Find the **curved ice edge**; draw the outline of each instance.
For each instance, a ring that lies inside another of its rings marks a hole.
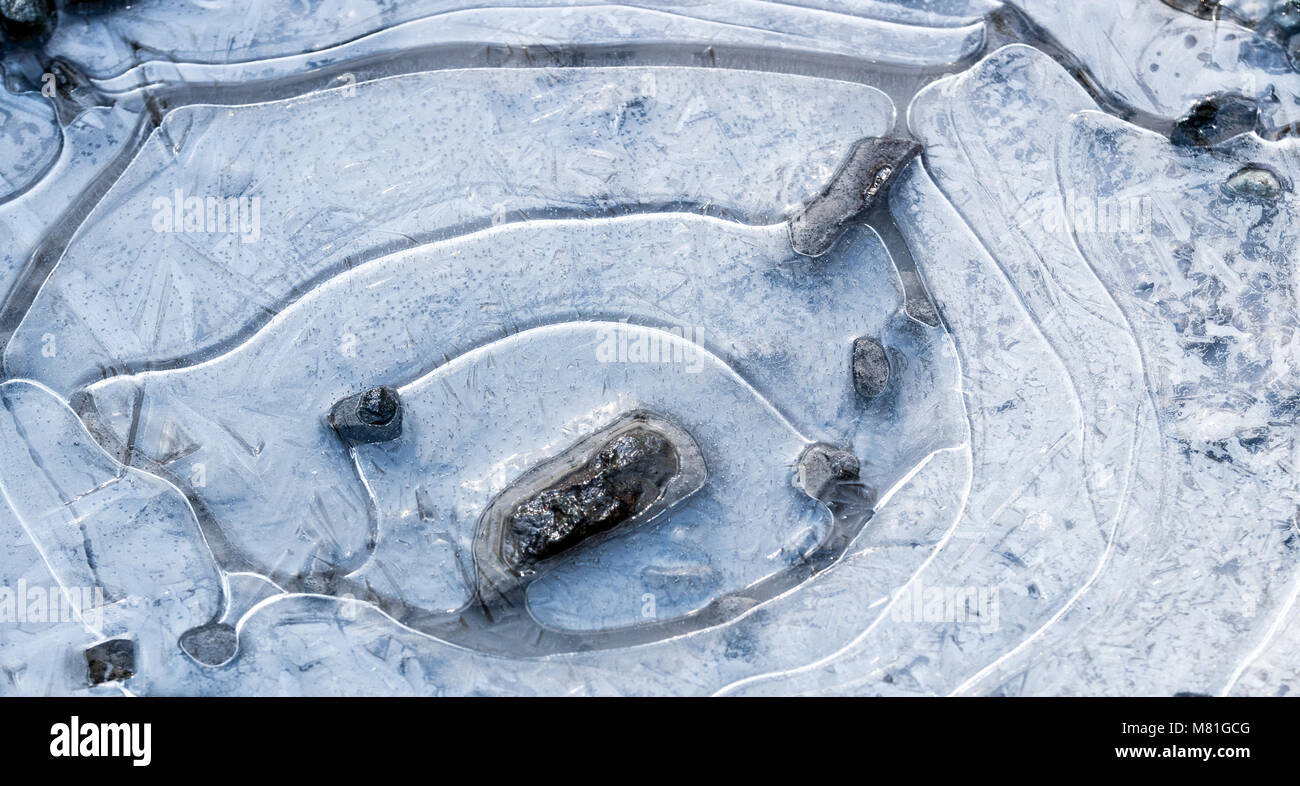
[[[734,49],[759,61],[766,55],[774,61],[834,57],[908,67],[944,66],[963,61],[979,52],[985,43],[984,19],[950,27],[925,27],[833,14],[861,27],[861,40],[827,43],[807,35],[755,29],[742,24],[743,14],[734,23],[684,17],[697,28],[681,35],[647,34],[640,39],[604,38],[592,33],[586,39],[568,32],[588,20],[574,16],[602,18],[612,14],[626,23],[644,23],[646,31],[657,31],[682,16],[655,9],[621,5],[512,9],[523,17],[516,30],[493,41],[483,40],[481,31],[489,21],[495,27],[498,16],[493,9],[462,9],[407,22],[349,41],[311,52],[229,64],[191,62],[147,61],[114,76],[102,75],[90,79],[99,90],[120,100],[139,102],[160,85],[225,86],[279,79],[346,65],[349,61],[372,60],[417,49],[452,49],[521,60],[520,65],[564,65],[548,59],[564,53],[667,49],[685,55],[715,57],[716,53]],[[862,42],[896,39],[893,49],[874,49],[864,56]],[[465,57],[452,61],[464,64]]]

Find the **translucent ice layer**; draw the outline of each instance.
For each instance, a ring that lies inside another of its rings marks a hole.
[[[378,547],[360,575],[383,593],[416,599],[431,574],[428,559],[413,544],[434,534],[458,555],[468,556],[476,522],[491,500],[526,469],[623,413],[644,409],[672,418],[699,444],[707,470],[706,488],[644,526],[568,557],[535,578],[527,589],[528,607],[541,624],[565,630],[602,630],[683,616],[791,566],[831,533],[830,512],[791,484],[792,466],[807,441],[721,360],[698,345],[669,332],[617,322],[581,322],[527,331],[477,350],[400,390],[408,418],[401,440],[358,448],[358,464],[380,508]],[[462,582],[474,569],[447,559],[439,583],[461,588],[463,604],[473,590]],[[619,356],[619,343],[656,350],[655,357]],[[498,433],[503,421],[517,424],[503,442]],[[445,449],[451,441],[464,446],[452,456]]]
[[[137,668],[143,676],[132,686],[147,691],[153,673],[164,667],[184,631],[214,619],[220,614],[224,580],[213,561],[190,506],[176,488],[158,478],[123,466],[102,451],[66,404],[45,389],[23,381],[0,383],[0,438],[9,448],[0,458],[0,487],[5,505],[6,538],[16,540],[15,524],[30,539],[5,555],[16,571],[4,575],[6,588],[17,593],[19,578],[27,585],[27,619],[7,619],[3,648],[14,647],[32,659],[48,636],[75,642],[74,626],[93,639],[124,635],[135,641]],[[48,687],[59,692],[85,682],[86,664],[78,652],[64,651],[53,658],[58,667]],[[66,599],[68,612],[46,612],[43,619],[34,619],[32,603],[38,589],[47,601],[59,595]],[[42,692],[46,685],[22,683],[18,692]]]
[[[0,200],[5,200],[26,189],[48,169],[58,155],[61,144],[61,137],[51,104],[38,96],[30,93],[18,94],[0,90],[0,180]]]
[[[1300,75],[1291,68],[1282,46],[1226,19],[1200,19],[1155,0],[1093,0],[1083,3],[1072,0],[1013,0],[1012,5],[1019,7],[1090,71],[1093,82],[1106,94],[1136,112],[1171,119],[1181,116],[1203,95],[1233,91],[1260,100],[1265,126],[1275,131],[1300,120]]]
[[[179,5],[151,1],[61,12],[49,41],[4,42],[0,168],[0,344],[0,694],[1175,694],[1289,695],[1300,678],[1300,485],[1296,213],[1298,80],[1287,12],[1255,0],[1226,2],[1219,19],[1191,3],[925,0],[510,3],[239,0]]]
[[[241,327],[263,321],[325,277],[368,258],[468,229],[550,215],[593,216],[676,207],[769,222],[816,193],[857,138],[884,134],[893,124],[893,105],[880,91],[861,85],[765,74],[672,68],[626,69],[478,69],[415,74],[316,93],[305,98],[235,107],[195,105],[170,112],[61,254],[46,281],[5,351],[6,373],[39,380],[65,393],[107,369],[137,368],[201,354],[237,339]],[[830,121],[771,127],[766,119],[791,108]],[[60,349],[53,355],[38,348],[52,338]],[[346,121],[359,113],[370,119],[364,126]]]
[[[25,266],[34,269],[48,262],[62,242],[66,242],[63,232],[70,234],[76,227],[60,227],[62,217],[80,205],[89,206],[100,194],[91,186],[96,176],[108,168],[118,154],[125,152],[140,119],[126,110],[115,108],[94,108],[79,114],[70,124],[58,131],[61,136],[45,139],[46,148],[36,154],[57,153],[44,176],[7,200],[0,202],[0,287],[13,294],[0,317],[0,330],[11,331],[23,315],[17,303],[29,299],[32,286],[39,286],[40,281],[22,280]]]
[[[471,0],[424,0],[396,5],[341,0],[313,6],[299,0],[233,0],[178,8],[160,0],[145,0],[114,14],[67,14],[48,46],[53,53],[77,63],[96,77],[111,77],[140,62],[147,63],[134,82],[171,78],[189,82],[250,80],[304,70],[342,60],[424,46],[480,44],[533,47],[658,45],[721,47],[832,53],[890,63],[913,65],[953,63],[974,53],[982,43],[982,15],[991,4],[982,0],[932,3],[885,0],[801,0],[797,4],[756,0],[715,0],[703,3],[666,0],[625,0],[621,2],[524,0],[489,7]],[[233,17],[247,20],[235,32],[224,22]],[[233,67],[195,68],[188,64],[237,65]]]
[[[884,491],[916,464],[953,439],[943,422],[911,402],[945,394],[932,388],[927,345],[906,316],[890,258],[870,231],[844,238],[830,257],[813,262],[790,252],[784,224],[754,227],[684,213],[597,220],[565,220],[508,225],[383,258],[331,279],[272,319],[245,344],[197,365],[111,378],[88,388],[97,423],[141,460],[192,491],[233,549],[224,558],[232,568],[248,565],[283,580],[349,573],[363,565],[375,541],[372,505],[344,447],[323,420],[334,401],[375,384],[403,385],[452,358],[533,324],[595,318],[617,319],[611,345],[565,362],[592,379],[602,379],[607,365],[638,364],[637,323],[657,325],[689,340],[691,351],[671,352],[665,366],[681,389],[707,399],[695,375],[717,354],[813,439],[860,446],[864,482]],[[901,366],[888,394],[866,407],[856,401],[849,369],[850,344],[860,335],[880,336]],[[507,403],[536,396],[534,367],[516,389],[502,384],[494,395]],[[455,581],[422,608],[451,611],[465,602]],[[499,432],[499,417],[474,417],[444,403],[433,408],[465,423],[483,421]],[[779,466],[787,481],[798,450],[786,450]],[[597,385],[602,394],[635,398],[637,391]],[[459,569],[446,552],[441,558],[448,576]],[[298,403],[291,411],[277,405],[288,396]],[[557,364],[566,356],[558,350],[545,355]],[[500,434],[484,447],[497,450]]]

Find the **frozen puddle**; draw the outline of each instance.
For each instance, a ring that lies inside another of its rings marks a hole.
[[[222,0],[186,7],[148,0],[92,12],[76,5],[0,41],[0,281],[0,694],[1290,694],[1298,688],[1300,525],[1296,211],[1299,21],[1275,3],[1232,2],[1213,20],[1187,3],[1042,0],[759,0],[506,3]]]
[[[492,466],[579,433],[575,423],[646,407],[682,421],[704,418],[710,494],[690,504],[696,518],[723,517],[712,524],[681,527],[717,538],[746,524],[746,552],[777,566],[822,543],[829,530],[791,484],[800,445],[812,440],[859,446],[860,480],[876,492],[887,490],[934,450],[951,444],[958,423],[921,414],[956,391],[933,386],[943,372],[942,333],[904,316],[902,290],[886,251],[870,230],[846,237],[830,256],[811,261],[790,252],[785,224],[752,228],[711,218],[676,214],[589,221],[566,220],[504,226],[376,260],[318,286],[232,351],[192,366],[110,378],[75,396],[116,445],[130,445],[133,458],[188,489],[228,547],[227,563],[316,591],[346,577],[350,592],[374,591],[425,612],[451,612],[467,604],[467,531],[500,485]],[[403,402],[403,439],[358,450],[356,463],[323,418],[334,402],[376,384],[397,387]],[[877,339],[892,356],[893,378],[880,396],[864,402],[853,387],[851,345],[861,335]],[[727,585],[703,555],[734,552],[740,543],[678,546],[698,559],[711,593]],[[603,320],[577,334],[512,321],[523,312],[536,324]],[[420,494],[425,508],[445,508],[452,521],[409,521]],[[749,447],[763,421],[781,425],[785,432]],[[784,499],[768,502],[758,488],[780,486]],[[760,571],[744,580],[732,575],[728,592],[764,577]],[[513,373],[503,372],[516,352],[530,361]],[[764,522],[781,528],[764,543],[758,535]],[[417,527],[420,533],[394,534],[391,527]],[[298,403],[291,411],[277,405],[288,396]],[[609,618],[630,625],[625,609]],[[449,421],[425,424],[433,412]]]

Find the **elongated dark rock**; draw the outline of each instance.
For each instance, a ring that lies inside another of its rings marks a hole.
[[[851,368],[854,387],[856,392],[861,398],[869,400],[883,393],[889,383],[890,373],[889,359],[885,348],[875,339],[868,337],[859,337],[853,341],[851,357]]]
[[[633,518],[660,497],[668,480],[677,474],[680,462],[677,452],[666,438],[648,429],[639,428],[621,434],[606,444],[588,464],[518,506],[511,515],[504,541],[504,550],[508,560],[518,566],[526,566],[553,556],[590,537],[613,528]]]
[[[475,558],[481,578],[501,592],[519,577],[530,575],[539,563],[563,553],[599,535],[648,520],[702,487],[707,474],[698,446],[684,429],[661,415],[646,411],[634,411],[587,437],[554,458],[529,470],[493,501],[481,518],[475,545]]]
[[[909,139],[893,138],[866,138],[857,142],[846,159],[822,193],[809,202],[788,224],[790,241],[793,251],[814,258],[828,252],[840,234],[852,223],[861,219],[879,199],[884,197],[898,174],[921,150],[921,145]]]

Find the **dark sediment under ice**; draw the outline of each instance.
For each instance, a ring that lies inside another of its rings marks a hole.
[[[48,33],[53,24],[54,12],[50,0],[0,0],[0,27],[6,35],[17,41],[23,41],[41,37]]]
[[[504,556],[513,566],[523,568],[553,556],[596,534],[607,531],[635,517],[662,496],[666,483],[679,472],[680,461],[677,451],[666,437],[646,428],[637,428],[619,435],[606,444],[588,464],[562,479],[556,486],[546,489],[519,505],[509,517],[503,543]]]
[[[1255,100],[1237,94],[1226,93],[1203,98],[1185,115],[1177,121],[1170,134],[1170,139],[1175,145],[1184,146],[1212,147],[1235,137],[1254,131],[1258,123],[1259,109]]]
[[[890,374],[889,358],[885,349],[876,339],[868,337],[860,337],[855,339],[852,346],[851,365],[853,382],[856,393],[864,399],[871,399],[881,394],[888,385]]]
[[[885,195],[898,174],[921,150],[921,146],[912,140],[896,138],[869,138],[858,141],[848,156],[823,192],[808,203],[789,223],[789,235],[793,250],[802,255],[816,257],[826,253],[849,224],[862,219],[876,202]]]
[[[135,674],[135,643],[129,639],[112,639],[90,647],[84,652],[87,665],[87,672],[90,683],[96,685],[107,682],[127,680]]]
[[[209,666],[217,666],[227,662],[234,656],[237,650],[237,633],[231,625],[223,623],[211,623],[187,630],[180,638],[179,643],[182,649],[199,663]]]
[[[798,461],[796,481],[801,488],[813,498],[824,501],[830,500],[838,486],[846,482],[854,482],[858,480],[860,472],[860,462],[851,452],[823,443],[814,443],[804,450]]]

